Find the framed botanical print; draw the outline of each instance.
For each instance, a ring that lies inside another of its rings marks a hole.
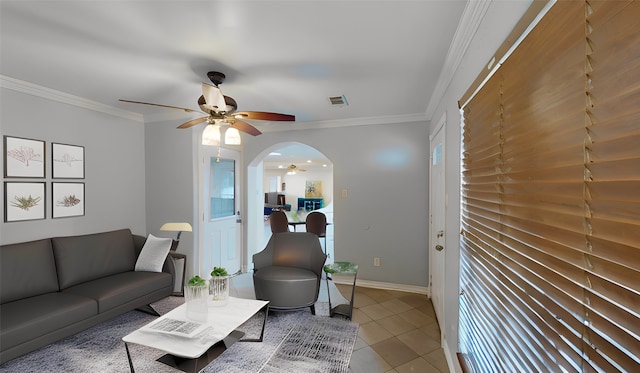
[[[45,178],[45,141],[31,139],[8,136],[4,136],[4,176],[8,178]]]
[[[82,146],[71,145],[56,143],[52,143],[52,178],[84,179],[85,175],[84,156],[84,147]]]
[[[58,218],[80,216],[85,214],[85,183],[63,182],[52,182],[52,218]]]
[[[46,214],[45,201],[45,182],[5,182],[5,201],[4,222],[10,222],[45,219]]]

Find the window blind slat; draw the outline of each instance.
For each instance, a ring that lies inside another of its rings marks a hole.
[[[548,321],[548,324],[538,324],[549,333],[540,337],[540,342],[546,345],[549,344],[552,348],[541,351],[534,350],[533,353],[544,355],[551,350],[555,350],[559,351],[561,356],[573,356],[572,360],[579,358],[578,351],[571,346],[579,342],[579,337],[577,333],[568,330],[565,323],[561,323],[558,315],[561,315],[568,319],[572,318],[564,309],[556,307],[557,314],[548,313],[550,308],[556,304],[552,302],[545,302],[542,313],[538,314],[537,317]],[[473,254],[474,258],[480,259],[479,263],[483,264],[482,268],[475,268],[476,272],[483,273],[487,271],[487,258],[491,261],[491,255],[485,252],[477,245],[473,244],[473,241],[468,241],[466,247],[469,253]],[[520,320],[506,320],[504,314],[490,319],[499,321],[500,325],[494,327],[499,328],[514,323],[518,323]],[[538,292],[536,288],[524,283],[522,288],[530,292]],[[483,283],[481,278],[474,276],[475,283]],[[478,303],[478,299],[473,299],[474,307]],[[495,307],[486,307],[490,310],[482,310],[486,313]],[[566,343],[569,341],[573,341],[573,343]],[[502,351],[506,351],[503,347]],[[580,323],[575,324],[580,326]],[[542,372],[542,369],[537,370]]]
[[[513,292],[503,293],[500,288],[494,286],[478,289],[479,294],[470,293],[468,299],[473,302],[474,308],[482,307],[483,312],[489,313],[493,316],[484,322],[490,323],[490,328],[497,330],[502,329],[497,325],[507,318],[511,319],[509,312],[509,311],[517,308],[510,304],[509,306],[499,305],[495,302],[487,303],[485,299],[500,299],[500,301],[509,303],[518,297],[512,296]],[[509,322],[507,327],[511,330],[520,330],[520,332],[510,335],[501,334],[494,343],[503,344],[507,342],[514,343],[519,339],[521,334],[530,334],[530,338],[533,342],[528,346],[533,354],[530,359],[538,359],[539,366],[548,366],[551,361],[557,361],[560,356],[549,352],[554,352],[558,349],[558,344],[550,344],[548,340],[542,338],[542,334],[534,330],[523,328],[523,325],[517,323],[518,318],[513,318],[512,320],[517,322]],[[475,267],[473,273],[477,274],[474,278],[476,282],[487,283],[493,283],[486,278],[486,273],[490,273],[493,271],[487,271],[487,267],[495,266],[495,261],[489,257],[489,261],[484,261],[481,263],[482,267]],[[473,252],[477,246],[471,245],[466,247]],[[497,353],[501,355],[501,351],[507,351],[510,349],[502,347]],[[531,313],[532,317],[537,317],[535,314]]]
[[[501,283],[516,292],[520,289],[526,289],[526,294],[530,295],[535,294],[537,301],[544,304],[544,310],[553,311],[548,318],[545,311],[538,313],[541,318],[547,320],[564,339],[573,339],[575,344],[579,344],[576,338],[581,338],[590,343],[594,340],[598,341],[599,350],[604,351],[609,360],[613,359],[618,366],[629,367],[636,362],[631,352],[639,349],[640,345],[637,337],[633,337],[619,327],[589,310],[584,310],[583,314],[575,315],[566,311],[572,307],[568,306],[579,301],[558,290],[555,284],[542,280],[533,284],[520,280],[529,277],[528,272],[531,266],[521,267],[519,263],[525,263],[521,261],[511,261],[502,256],[498,261],[495,255],[489,255],[478,246],[471,244],[468,248],[475,247],[476,257],[483,257],[486,267],[488,262],[497,267],[503,265],[520,277],[509,276],[509,280],[514,280],[518,287],[512,287],[505,281]],[[612,337],[617,339],[619,343],[611,342]],[[597,295],[593,294],[587,297],[596,299]],[[498,273],[504,273],[506,269],[502,268]],[[563,320],[559,324],[554,320]],[[609,365],[600,361],[600,364]],[[497,308],[492,304],[492,309]],[[624,345],[621,349],[620,344]],[[495,294],[494,297],[500,296]]]

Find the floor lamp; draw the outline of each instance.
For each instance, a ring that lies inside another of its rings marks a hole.
[[[180,275],[181,281],[178,283],[181,283],[180,291],[174,291],[172,295],[183,296],[184,294],[184,287],[185,283],[187,255],[176,252],[179,242],[181,234],[184,231],[192,232],[192,227],[189,223],[183,222],[170,222],[162,225],[160,229],[162,231],[171,231],[178,232],[176,239],[172,241],[172,243],[169,255],[170,255],[173,261],[175,269],[176,261],[181,259],[183,261],[182,270],[181,277]],[[180,279],[176,276],[176,282]]]

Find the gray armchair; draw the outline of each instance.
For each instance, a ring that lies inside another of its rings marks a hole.
[[[270,301],[269,309],[282,310],[289,310],[310,307],[311,313],[315,315],[315,303],[318,297],[323,266],[327,256],[323,253],[318,236],[312,233],[304,232],[285,232],[273,234],[264,250],[253,255],[254,269],[253,279],[256,299]]]

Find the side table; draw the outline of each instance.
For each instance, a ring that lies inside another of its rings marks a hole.
[[[169,254],[172,258],[174,265],[174,269],[177,261],[178,260],[182,259],[182,272],[180,277],[177,276],[177,269],[176,272],[176,276],[174,279],[177,283],[181,283],[180,291],[176,292],[174,291],[171,295],[178,296],[184,296],[184,292],[185,280],[186,273],[185,273],[187,266],[186,264],[187,260],[187,255],[175,252],[176,251],[170,251]]]
[[[333,262],[335,263],[324,265],[324,271],[326,274],[327,288],[330,313],[330,318],[337,314],[347,317],[350,321],[352,319],[353,309],[354,297],[358,268],[358,264],[350,262]],[[332,275],[338,275],[342,276],[353,277],[353,282],[351,296],[348,304],[339,304],[332,308],[329,284],[329,280],[333,281]]]

